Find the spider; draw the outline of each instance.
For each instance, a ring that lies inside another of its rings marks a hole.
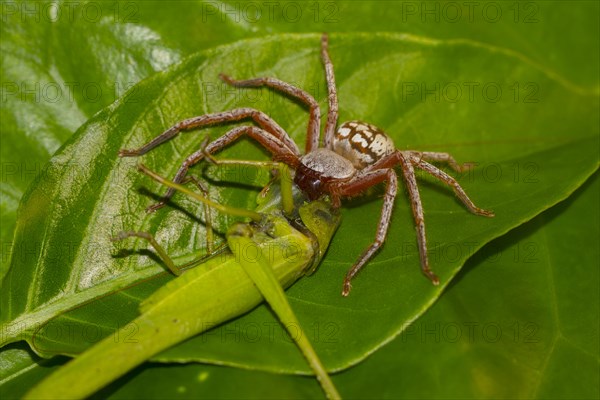
[[[458,164],[450,154],[441,152],[409,151],[397,150],[391,138],[380,129],[371,124],[359,121],[343,122],[336,131],[338,116],[338,104],[333,65],[328,52],[328,35],[323,33],[321,40],[321,56],[325,71],[328,93],[328,110],[324,133],[323,147],[320,147],[320,108],[313,96],[301,89],[276,78],[262,77],[244,80],[236,80],[224,74],[218,75],[224,82],[235,87],[267,87],[297,100],[309,109],[305,154],[301,153],[297,145],[283,129],[265,113],[253,108],[241,108],[189,118],[176,124],[140,148],[133,150],[122,149],[119,153],[120,157],[140,156],[176,136],[182,131],[223,123],[250,119],[256,124],[236,127],[217,139],[203,146],[185,159],[172,181],[180,183],[185,180],[189,168],[246,134],[272,153],[274,161],[287,164],[293,171],[293,181],[311,201],[329,195],[334,207],[340,207],[341,198],[355,196],[380,183],[386,182],[383,204],[375,238],[347,273],[343,285],[342,296],[350,294],[352,280],[385,241],[398,188],[398,181],[395,167],[399,166],[407,187],[416,227],[421,269],[434,285],[439,285],[439,279],[430,268],[427,253],[424,214],[415,174],[415,168],[422,170],[450,186],[468,210],[477,215],[493,217],[494,213],[477,207],[454,178],[429,162],[445,163],[458,173],[469,168],[468,164]],[[165,205],[174,193],[174,189],[168,189],[161,201],[149,207],[147,211],[152,212]]]

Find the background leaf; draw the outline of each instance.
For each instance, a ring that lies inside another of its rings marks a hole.
[[[66,357],[56,357],[49,360],[37,357],[25,342],[20,342],[4,346],[0,351],[0,394],[4,399],[21,398],[28,389],[47,376],[54,370],[58,368],[69,359]]]
[[[451,21],[441,8],[444,4],[432,3],[440,11],[424,15],[420,4],[401,2],[322,2],[315,10],[313,2],[306,4],[300,20],[293,20],[276,11],[271,19],[265,14],[254,23],[241,13],[223,13],[235,8],[235,4],[207,2],[148,2],[107,3],[103,32],[97,19],[82,17],[81,11],[88,4],[79,1],[75,19],[63,18],[55,22],[35,12],[27,14],[22,11],[23,7],[42,10],[50,3],[12,2],[2,4],[3,20],[1,37],[3,94],[1,106],[2,150],[2,265],[7,266],[17,203],[25,187],[42,168],[43,163],[77,125],[118,96],[137,79],[119,81],[114,78],[132,70],[141,74],[153,72],[151,68],[130,68],[136,57],[155,55],[154,49],[162,47],[171,54],[185,55],[203,48],[249,36],[262,36],[279,31],[329,31],[382,30],[410,32],[437,38],[466,38],[526,54],[533,62],[577,92],[598,93],[598,59],[597,55],[598,35],[589,33],[598,31],[598,3],[579,1],[574,5],[566,2],[482,3],[471,19],[464,7],[458,21]],[[61,104],[61,110],[52,109],[51,97],[12,93],[12,83],[35,86],[35,82],[63,82],[63,75],[82,86],[89,83],[109,82],[108,96],[92,102],[94,96],[81,97]],[[494,6],[501,8],[501,17],[496,20],[485,18],[480,12],[484,7],[491,11]],[[121,36],[111,42],[120,44],[113,53],[124,54],[122,58],[108,56],[112,49],[110,36],[120,31]],[[45,129],[46,125],[57,126],[63,123],[69,126],[60,137],[60,129]],[[575,250],[579,242],[565,238],[565,243]],[[135,35],[140,29],[152,33],[155,40],[150,40],[151,35]],[[520,171],[526,175],[534,171],[521,164]],[[132,51],[124,43],[136,43]],[[592,207],[591,214],[596,215],[598,207]],[[59,137],[46,139],[58,131]],[[497,118],[502,119],[505,114],[500,112]],[[31,121],[49,121],[38,124]],[[541,103],[537,109],[547,107]]]

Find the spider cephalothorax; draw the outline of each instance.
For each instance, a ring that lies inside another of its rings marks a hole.
[[[314,200],[333,191],[330,185],[351,180],[356,175],[356,170],[351,161],[343,157],[331,150],[324,148],[318,148],[301,157],[294,176],[294,182],[306,193],[310,200]]]
[[[347,296],[351,288],[351,280],[385,241],[398,186],[395,167],[400,167],[407,187],[416,226],[422,272],[437,286],[439,280],[429,267],[423,211],[414,170],[418,168],[451,186],[458,197],[470,211],[476,214],[491,217],[493,212],[476,207],[455,179],[428,161],[446,163],[456,171],[463,171],[467,166],[458,164],[448,153],[397,150],[391,138],[378,128],[370,124],[359,121],[344,122],[336,131],[338,115],[337,95],[333,67],[328,52],[328,39],[325,33],[321,41],[321,56],[325,68],[328,92],[328,114],[321,148],[320,111],[317,101],[305,91],[275,78],[264,77],[245,80],[235,80],[223,74],[219,76],[227,83],[237,87],[257,87],[266,86],[298,100],[309,108],[310,114],[307,130],[307,138],[304,155],[285,131],[273,120],[261,111],[250,108],[242,108],[190,118],[175,125],[145,145],[135,150],[121,150],[119,156],[139,156],[177,135],[181,131],[227,122],[252,119],[256,125],[236,127],[189,156],[183,163],[173,180],[178,183],[183,181],[190,167],[244,135],[250,136],[273,154],[274,160],[285,163],[294,169],[294,182],[312,200],[326,195],[332,198],[334,206],[339,206],[341,198],[356,195],[381,182],[387,183],[383,206],[375,240],[363,253],[346,275],[342,295]],[[174,193],[174,189],[169,189],[161,202],[149,207],[148,211],[153,211],[163,206]]]

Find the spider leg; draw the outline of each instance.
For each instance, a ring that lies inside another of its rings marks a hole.
[[[468,163],[459,164],[449,153],[441,152],[426,152],[410,151],[411,158],[416,158],[424,161],[445,163],[451,167],[455,171],[460,173],[466,171],[472,167],[472,164]]]
[[[307,92],[288,83],[275,78],[267,77],[262,77],[243,80],[236,80],[225,74],[222,73],[218,75],[224,82],[235,87],[259,87],[266,86],[285,94],[298,100],[309,108],[309,112],[310,116],[307,128],[307,133],[306,152],[310,152],[312,149],[317,148],[319,144],[320,128],[320,109],[318,104],[312,95]],[[298,153],[300,153],[295,143],[290,140],[288,144],[291,148],[295,148]]]
[[[180,122],[174,125],[146,144],[137,149],[132,150],[122,149],[118,152],[120,157],[140,156],[178,135],[182,131],[213,125],[225,122],[233,122],[250,118],[265,131],[269,133],[281,141],[283,146],[298,156],[300,155],[298,148],[285,131],[272,119],[264,113],[258,110],[251,108],[239,108],[233,110],[222,112],[208,114],[187,119]]]
[[[211,154],[220,150],[245,134],[257,141],[271,153],[276,161],[280,161],[293,167],[295,167],[299,162],[298,156],[292,151],[284,145],[282,141],[263,129],[253,126],[242,126],[233,129],[187,157],[177,172],[172,182],[181,183],[184,179],[190,167],[196,164],[204,158],[207,153]],[[165,205],[175,192],[176,189],[169,187],[161,201],[147,208],[146,212],[153,212]]]
[[[321,57],[325,68],[328,94],[328,111],[326,124],[324,134],[324,147],[330,149],[332,148],[338,117],[338,105],[337,92],[334,73],[333,65],[328,52],[328,35],[324,33],[321,39]]]
[[[403,173],[404,180],[407,186],[417,233],[417,240],[418,244],[421,268],[422,272],[431,280],[434,285],[439,285],[439,278],[430,270],[427,252],[427,246],[424,219],[424,213],[413,165],[423,161],[419,157],[421,153],[397,151],[382,158],[374,164],[367,167],[363,170],[363,173],[371,173],[389,168],[393,168],[397,165],[399,165]]]
[[[384,170],[378,170],[371,173],[359,176],[347,183],[336,189],[339,195],[353,195],[359,193],[372,186],[385,180],[387,184],[383,205],[375,239],[363,253],[358,260],[347,273],[344,281],[342,295],[347,297],[351,289],[351,280],[381,246],[384,242],[386,237],[398,188],[397,175],[393,169],[388,169]]]
[[[439,279],[435,273],[430,269],[427,251],[426,233],[424,219],[424,213],[413,166],[410,161],[402,152],[398,151],[395,155],[400,165],[409,194],[409,198],[411,203],[411,207],[415,221],[415,228],[417,232],[417,239],[419,251],[421,269],[424,275],[428,277],[435,286],[439,285]]]
[[[456,180],[456,179],[429,163],[417,157],[410,156],[410,162],[416,167],[425,171],[437,179],[452,187],[456,195],[469,210],[475,214],[493,218],[494,214],[492,211],[485,210],[478,207],[472,202],[464,190]]]

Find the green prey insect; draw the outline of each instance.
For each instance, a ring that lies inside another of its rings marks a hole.
[[[159,243],[147,232],[121,232],[114,240],[121,240],[135,235],[148,241],[168,268],[180,276],[159,289],[139,305],[140,316],[130,323],[138,327],[137,343],[115,342],[110,335],[43,381],[27,394],[25,398],[85,398],[159,352],[217,325],[251,310],[266,299],[285,327],[301,327],[282,291],[303,275],[314,271],[323,256],[340,221],[339,215],[326,198],[306,203],[302,192],[292,186],[291,180],[282,178],[280,185],[272,185],[258,196],[258,206],[254,211],[239,209],[218,204],[186,187],[164,179],[144,166],[139,164],[139,170],[155,180],[222,212],[250,218],[250,223],[237,223],[230,227],[226,236],[228,248],[221,256],[213,257],[183,274]],[[328,398],[340,397],[305,334],[292,335],[313,370]],[[257,256],[250,259],[244,256],[250,248]],[[256,163],[266,167],[274,163]],[[282,164],[282,172],[288,168]]]

